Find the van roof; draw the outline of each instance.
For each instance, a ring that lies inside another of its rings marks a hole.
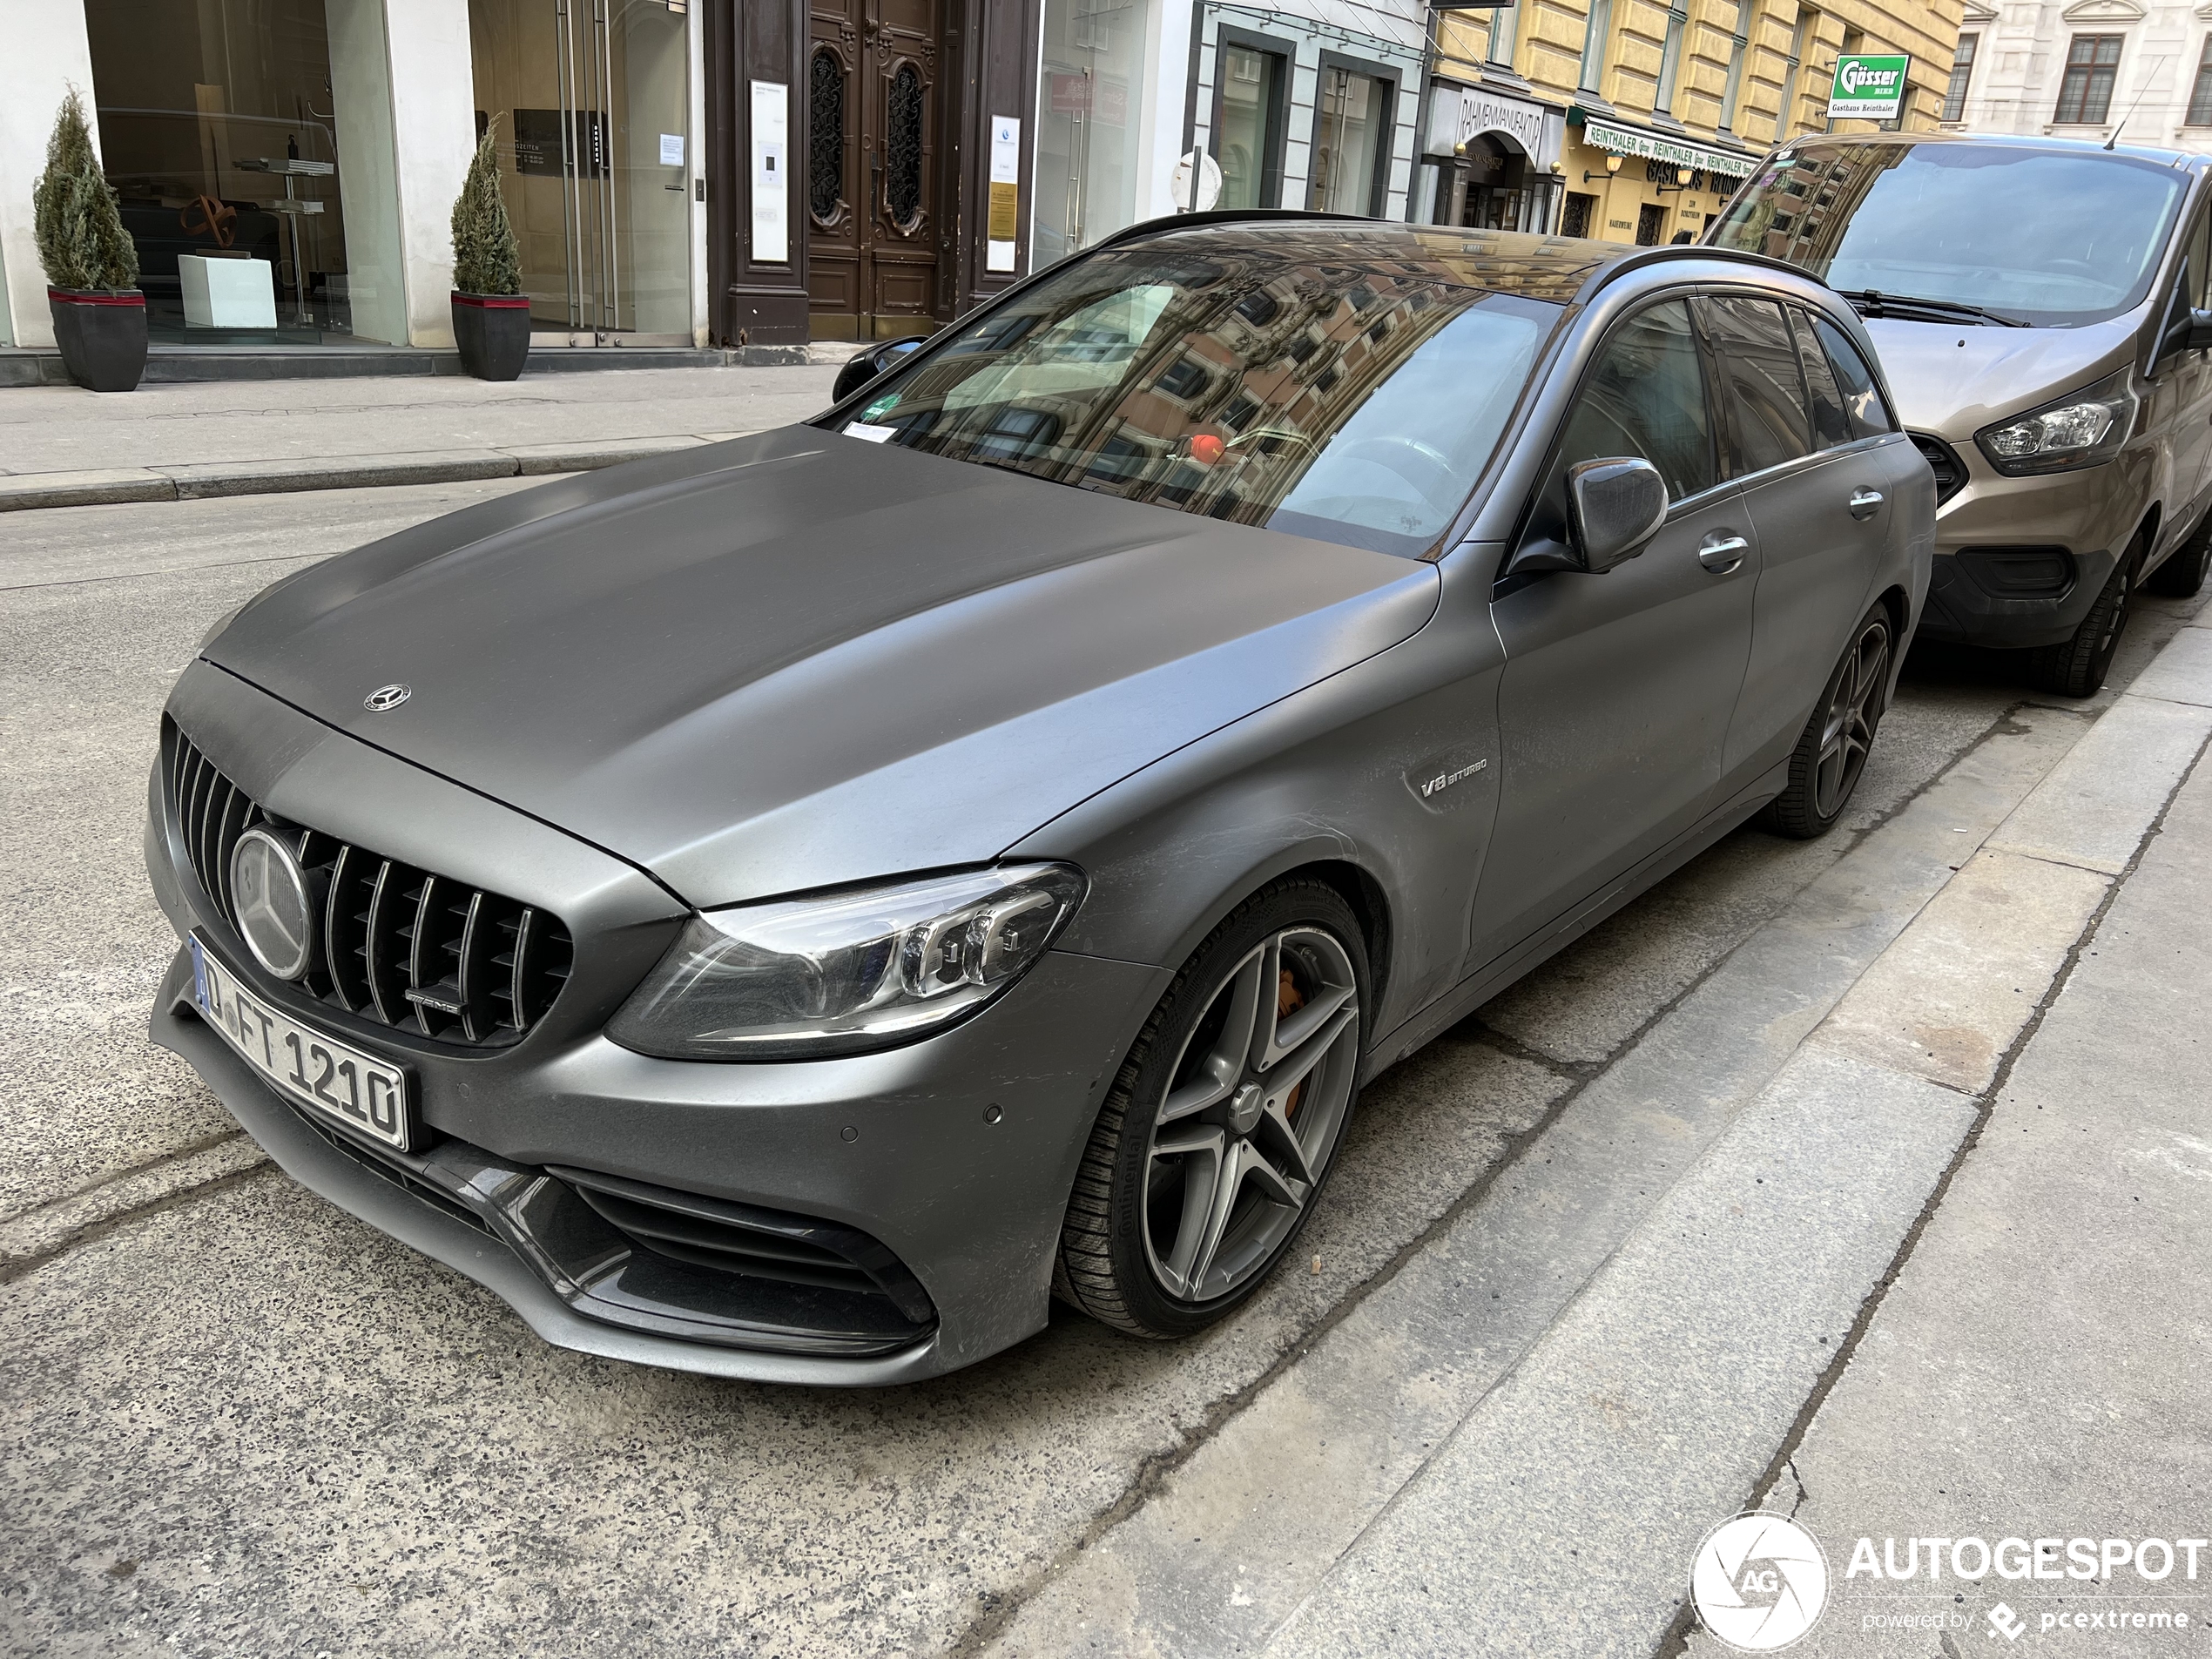
[[[1919,145],[1959,145],[2082,154],[2107,153],[2193,171],[2212,168],[2212,156],[2150,145],[2120,142],[2108,150],[2104,141],[2055,136],[1931,132],[1877,132],[1873,133],[1808,135],[1776,146],[1771,154],[1840,147],[1908,147]]]

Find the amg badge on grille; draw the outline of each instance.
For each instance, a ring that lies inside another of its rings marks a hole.
[[[364,698],[363,705],[368,711],[378,712],[386,711],[396,707],[408,699],[411,695],[411,688],[403,683],[392,683],[378,688]]]

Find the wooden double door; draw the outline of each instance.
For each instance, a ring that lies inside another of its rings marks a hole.
[[[948,204],[942,203],[938,153],[941,137],[941,49],[945,8],[958,0],[811,0],[804,91],[807,170],[805,184],[810,328],[814,338],[881,339],[927,330],[936,317],[940,256],[951,251]]]

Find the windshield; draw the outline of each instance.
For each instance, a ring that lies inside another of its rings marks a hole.
[[[2187,176],[2148,160],[2108,153],[2050,152],[1995,144],[1812,145],[1776,156],[1730,207],[1708,239],[1715,246],[1773,255],[1806,269],[1839,292],[1945,300],[2039,326],[2072,326],[2101,320],[2134,307],[2145,294]]]
[[[1456,284],[1426,260],[1320,263],[1251,246],[1177,252],[1150,245],[1079,257],[900,372],[840,428],[850,435],[1206,516],[1413,557],[1430,550],[1468,496],[1563,309],[1555,304]]]

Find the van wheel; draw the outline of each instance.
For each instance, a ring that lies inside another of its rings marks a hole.
[[[2028,654],[2028,681],[2037,689],[2071,698],[2093,697],[2102,686],[2127,624],[2137,570],[2147,540],[2140,535],[2117,564],[2073,637],[2058,644],[2033,650]]]
[[[2202,588],[2212,561],[2212,509],[2208,509],[2205,517],[2188,540],[2141,583],[2144,591],[2161,597],[2180,598],[2194,597]]]
[[[1201,1332],[1249,1298],[1287,1251],[1317,1204],[1354,1103],[1366,1023],[1368,961],[1356,920],[1339,893],[1319,881],[1289,880],[1266,887],[1231,913],[1177,974],[1139,1035],[1107,1096],[1076,1177],[1053,1272],[1054,1292],[1097,1320],[1141,1338],[1173,1339]]]
[[[1824,690],[1789,761],[1787,786],[1761,812],[1761,826],[1792,839],[1812,840],[1826,833],[1840,818],[1857,786],[1886,705],[1892,653],[1892,625],[1886,608],[1877,604],[1862,620]]]

